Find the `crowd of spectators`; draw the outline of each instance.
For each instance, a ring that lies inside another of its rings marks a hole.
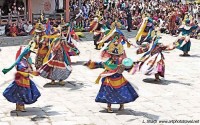
[[[24,36],[29,35],[32,29],[33,29],[33,25],[32,25],[31,21],[27,21],[23,22],[21,19],[21,18],[16,22],[18,23],[12,23],[10,20],[9,22],[5,27],[5,34],[8,36],[13,36],[11,37],[20,36]]]
[[[19,15],[24,15],[25,13],[25,7],[24,2],[19,0],[15,1],[11,0],[8,0],[4,1],[4,2],[2,6],[0,6],[0,15],[4,16],[9,15],[12,17],[17,17]]]
[[[90,25],[90,23],[96,15],[100,15],[108,28],[112,28],[115,24],[119,29],[131,31],[132,30],[138,30],[141,24],[144,15],[147,14],[154,20],[154,24],[161,29],[162,32],[171,34],[173,35],[177,35],[177,32],[171,32],[169,25],[170,22],[174,21],[176,25],[173,27],[173,31],[177,31],[179,26],[182,25],[185,15],[190,16],[191,21],[191,25],[198,25],[200,22],[200,4],[194,2],[189,4],[182,2],[184,1],[176,0],[169,1],[163,0],[149,0],[151,1],[143,0],[144,1],[138,0],[82,0],[82,4],[77,0],[70,0],[70,5],[71,21],[75,29],[79,31],[87,31]],[[5,30],[7,36],[18,36],[25,35],[29,34],[33,27],[32,23],[27,21],[23,21],[19,18],[15,23],[10,22],[6,25]],[[14,12],[16,9],[16,5],[15,2],[12,6],[12,14],[16,14]],[[51,26],[57,26],[60,24],[51,21]],[[196,32],[198,34],[200,30],[198,28]]]
[[[83,0],[82,4],[77,2],[79,1],[71,0],[70,5],[70,9],[72,13],[73,11],[74,16],[73,16],[72,20],[76,26],[75,27],[79,29],[87,30],[91,21],[93,20],[97,12],[100,11],[102,16],[105,21],[108,28],[111,28],[113,24],[117,24],[118,28],[123,29],[130,31],[133,30],[137,30],[140,26],[143,17],[146,12],[149,16],[154,19],[155,25],[159,26],[162,30],[162,32],[164,32],[172,34],[177,34],[175,33],[171,33],[169,29],[169,25],[170,21],[175,21],[176,25],[174,28],[175,32],[182,23],[184,19],[185,15],[187,15],[190,17],[192,26],[194,24],[200,23],[200,4],[194,2],[189,4],[179,0],[171,0],[173,1],[167,0],[152,0],[148,1],[134,0]]]
[[[19,16],[21,15],[22,17],[24,13],[25,15],[25,11],[24,2],[22,1],[16,0],[18,1],[6,0],[3,5],[4,6],[0,6],[0,16],[8,16],[8,20],[9,19],[6,25],[1,26],[0,35],[6,34],[8,36],[13,36],[11,37],[19,36],[23,36],[28,35],[33,28],[32,23],[29,21],[24,20]]]

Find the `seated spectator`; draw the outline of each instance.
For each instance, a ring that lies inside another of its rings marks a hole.
[[[135,19],[133,19],[132,22],[132,30],[137,30],[138,24],[137,20]]]
[[[10,28],[10,33],[8,34],[12,37],[16,37],[18,35],[18,31],[17,27],[15,23],[14,22]]]
[[[120,19],[122,26],[123,31],[124,30],[127,29],[127,21],[125,17],[121,19]]]
[[[88,19],[84,22],[84,25],[85,31],[89,31],[88,30],[90,27],[90,23]]]
[[[33,28],[33,24],[32,26],[31,21],[25,23],[23,29],[24,27],[25,32],[28,34],[30,34],[30,32]]]
[[[10,31],[10,27],[12,26],[12,22],[10,21],[9,21],[5,28],[5,33],[7,36],[11,36]]]
[[[0,24],[0,35],[4,35],[5,33],[5,26],[1,26]]]
[[[24,22],[23,24],[22,19],[19,19],[18,25],[17,26],[18,32],[18,36],[24,36],[28,34],[25,32],[24,26]]]

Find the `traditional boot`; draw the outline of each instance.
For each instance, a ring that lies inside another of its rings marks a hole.
[[[120,106],[118,110],[120,111],[124,110],[124,104],[120,104]]]
[[[53,84],[51,85],[55,84],[55,80],[52,80],[50,84]]]
[[[108,104],[107,109],[108,114],[109,113],[113,113],[113,111],[111,107],[111,104]]]
[[[26,112],[24,104],[23,105],[19,105],[19,111],[24,112]]]
[[[20,111],[20,105],[16,103],[16,111]]]
[[[189,51],[185,52],[185,56],[190,56],[188,53],[188,52]]]
[[[181,56],[191,56],[187,53],[189,52],[182,52],[184,53],[179,55]]]
[[[155,81],[160,81],[159,74],[157,74],[159,73],[155,74]]]
[[[100,50],[98,46],[98,44],[96,44],[95,47],[96,50]]]
[[[65,82],[63,80],[59,80],[59,84],[63,86],[65,85]]]

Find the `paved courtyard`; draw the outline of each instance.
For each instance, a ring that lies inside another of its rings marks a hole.
[[[200,40],[196,40],[192,39],[191,57],[181,57],[179,56],[182,52],[177,49],[169,52],[164,52],[165,57],[166,69],[165,78],[159,83],[155,83],[153,80],[154,76],[146,76],[138,72],[134,75],[131,75],[124,71],[124,76],[135,86],[138,88],[139,98],[134,102],[129,103],[125,105],[125,111],[117,111],[119,105],[113,105],[114,113],[106,113],[106,104],[97,103],[94,101],[101,84],[95,84],[94,82],[103,69],[97,69],[91,70],[81,64],[91,58],[93,60],[99,61],[99,51],[93,49],[94,47],[92,41],[79,42],[77,45],[81,52],[80,57],[72,57],[72,63],[73,70],[71,75],[66,81],[65,86],[51,86],[47,84],[49,80],[39,77],[33,77],[32,80],[39,85],[38,87],[42,95],[37,102],[31,105],[26,105],[27,112],[14,112],[15,104],[8,102],[2,95],[2,93],[7,86],[11,83],[15,73],[15,69],[5,75],[1,71],[0,76],[0,125],[139,125],[148,124],[169,125],[173,124],[172,122],[181,122],[171,120],[195,120],[196,124],[200,124],[200,112],[200,79],[199,81],[200,73]],[[8,47],[1,47],[0,58],[0,70],[11,65],[14,61],[16,52],[19,48],[19,46],[10,46]],[[136,49],[133,47],[126,50],[128,56],[135,60],[139,59],[140,55],[135,54]],[[163,41],[172,41],[176,39],[174,37],[163,35]],[[174,123],[177,124],[186,125],[190,123]],[[172,123],[160,123],[162,122],[170,122]],[[34,54],[30,55],[34,58]]]

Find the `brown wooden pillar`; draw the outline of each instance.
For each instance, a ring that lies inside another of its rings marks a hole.
[[[32,21],[32,0],[28,0],[28,20],[31,21]]]
[[[64,0],[63,5],[64,3],[64,8],[65,20],[66,22],[70,21],[70,16],[69,3],[70,0]]]

